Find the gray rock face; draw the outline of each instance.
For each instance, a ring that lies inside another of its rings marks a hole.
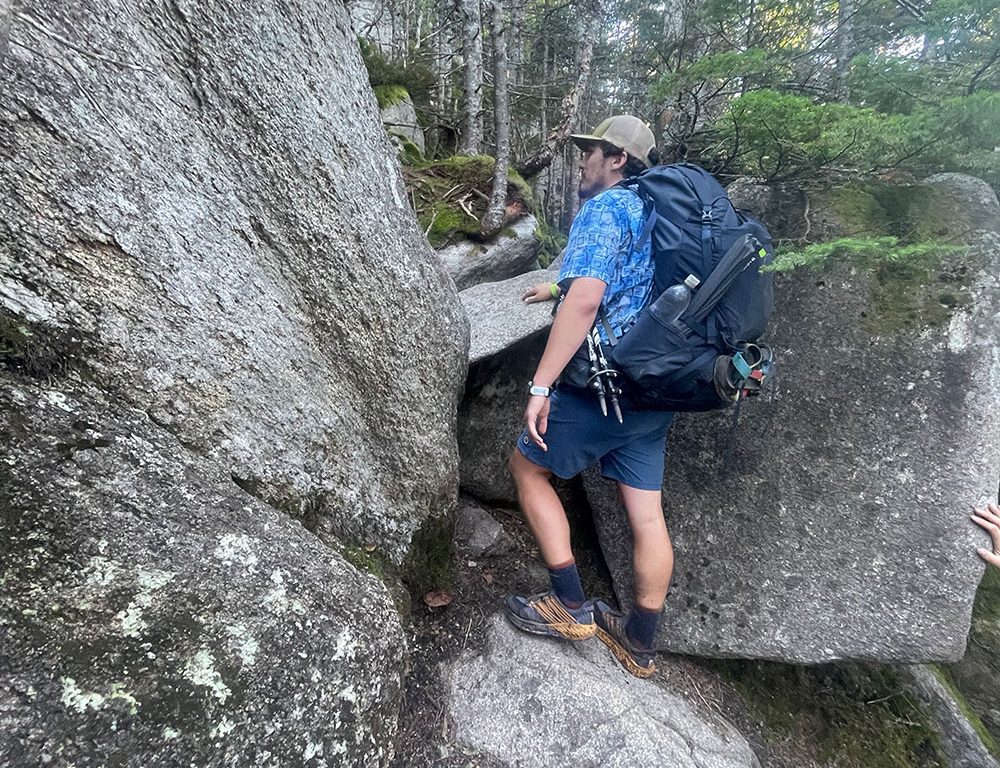
[[[930,668],[919,664],[904,669],[910,691],[928,708],[939,730],[942,746],[951,768],[1000,768],[1000,764],[993,758],[968,720],[952,694]]]
[[[524,768],[573,765],[582,768],[622,768],[639,765],[678,768],[750,768],[760,765],[742,736],[724,721],[710,722],[700,717],[688,703],[650,682],[637,680],[624,673],[597,639],[571,644],[523,635],[497,616],[489,631],[487,650],[482,656],[466,654],[451,669],[447,707],[459,742],[486,753],[508,765]]]
[[[554,279],[555,273],[548,270],[537,270],[505,281],[476,285],[461,292],[461,299],[471,325],[470,364],[465,393],[458,412],[458,436],[460,448],[460,475],[462,488],[477,498],[515,504],[517,500],[515,487],[507,469],[507,462],[522,425],[521,420],[526,400],[525,389],[544,348],[547,330],[551,323],[552,304],[548,302],[526,305],[519,298],[533,284]]]
[[[486,511],[478,507],[467,505],[462,507],[456,512],[455,521],[454,542],[456,549],[466,555],[477,556],[502,552],[510,548],[511,542],[500,524]]]
[[[507,468],[507,463],[523,425],[522,420],[527,398],[526,386],[535,369],[544,348],[546,335],[542,332],[515,344],[502,354],[482,360],[470,366],[465,395],[458,411],[458,438],[460,446],[460,470],[461,486],[464,491],[479,499],[516,504],[517,498],[515,486]]]
[[[407,97],[393,104],[388,105],[381,109],[381,119],[388,133],[402,137],[413,143],[424,154],[426,147],[424,133],[418,122],[416,113],[411,97]]]
[[[47,0],[24,13],[51,26],[49,35],[19,16],[13,20],[11,49],[0,65],[0,119],[6,139],[0,145],[6,179],[0,194],[0,304],[27,320],[91,335],[96,339],[88,364],[95,381],[230,473],[242,487],[308,523],[322,538],[377,543],[386,559],[399,563],[421,522],[454,506],[458,462],[453,420],[466,366],[467,329],[453,286],[416,226],[342,5],[317,2],[266,3],[248,14],[241,5],[203,7],[182,2],[147,16],[126,4],[78,5]],[[57,34],[110,60],[79,67],[78,53],[60,43]]]
[[[463,290],[460,297],[471,326],[471,337],[469,353],[469,364],[474,364],[503,352],[512,346],[546,329],[551,325],[553,304],[549,302],[525,304],[520,297],[536,283],[554,281],[555,274],[549,270],[536,270],[529,273],[501,281],[480,284]]]
[[[402,629],[385,587],[374,577],[357,571],[294,521],[238,489],[212,460],[199,456],[127,402],[111,399],[73,378],[43,385],[0,371],[0,441],[5,448],[0,470],[0,762],[4,765],[162,766],[387,765],[400,701]]]
[[[675,545],[676,571],[658,644],[675,652],[816,662],[848,658],[892,662],[958,659],[964,651],[974,593],[983,567],[972,552],[980,537],[966,518],[971,505],[995,497],[1000,467],[1000,362],[995,351],[1000,345],[1000,206],[975,180],[947,178],[934,181],[934,210],[977,208],[953,221],[971,234],[969,252],[943,258],[930,285],[907,281],[906,273],[882,272],[879,279],[844,266],[821,273],[797,273],[780,280],[769,339],[776,351],[779,367],[772,395],[744,405],[737,432],[731,432],[731,413],[681,415],[670,437],[663,504]],[[619,597],[627,603],[632,592],[628,526],[611,488],[593,477],[588,480],[589,494]],[[939,320],[913,328],[892,326],[918,298]],[[942,312],[937,296],[953,307]]]
[[[438,256],[460,291],[480,283],[501,281],[538,268],[537,258],[541,245],[534,233],[537,226],[537,220],[531,215],[522,218],[511,226],[512,234],[502,235],[493,244],[481,244],[465,241],[438,250]]]

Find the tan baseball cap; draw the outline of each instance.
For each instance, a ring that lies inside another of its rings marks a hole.
[[[596,142],[606,142],[624,151],[644,164],[647,168],[651,166],[648,153],[656,145],[653,133],[647,125],[639,119],[630,115],[617,115],[604,120],[595,128],[592,134],[572,134],[571,137],[576,145],[583,149]]]

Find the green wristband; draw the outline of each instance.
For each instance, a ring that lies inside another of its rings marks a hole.
[[[557,283],[554,282],[550,284],[550,292],[552,297],[557,299],[560,294],[560,289]]]

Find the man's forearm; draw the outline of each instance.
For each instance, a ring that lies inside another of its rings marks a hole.
[[[579,278],[571,287],[554,320],[544,352],[535,373],[533,381],[536,385],[549,387],[554,383],[582,343],[593,325],[603,294],[605,284],[592,278]]]

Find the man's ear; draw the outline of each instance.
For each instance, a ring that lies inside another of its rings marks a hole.
[[[615,171],[623,170],[628,161],[628,157],[627,153],[623,151],[620,154],[609,157],[611,169]]]

